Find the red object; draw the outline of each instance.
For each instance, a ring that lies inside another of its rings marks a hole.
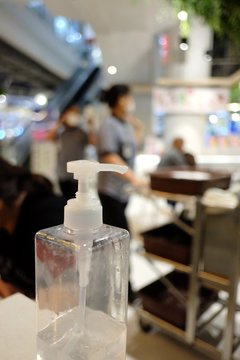
[[[50,246],[51,245],[47,246],[41,242],[37,242],[37,250],[36,248],[37,257],[41,262],[45,263],[48,268],[49,271],[54,278],[55,278],[61,274],[67,269],[73,267],[76,262],[76,258],[72,252],[70,251],[65,250],[65,251],[59,249],[59,251],[52,251]]]

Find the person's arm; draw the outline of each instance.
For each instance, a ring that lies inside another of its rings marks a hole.
[[[96,146],[97,144],[97,131],[96,120],[94,116],[90,114],[91,115],[90,117],[88,113],[88,117],[85,120],[85,124],[88,137],[88,144]]]
[[[148,184],[148,182],[142,179],[137,178],[132,170],[129,168],[127,172],[124,174],[115,174],[118,176],[122,177],[132,185],[136,187],[147,186]],[[100,157],[100,161],[104,163],[115,164],[119,165],[123,165],[128,166],[126,163],[118,154],[114,153],[107,153],[109,154],[105,154]]]
[[[58,120],[51,129],[48,130],[47,135],[47,139],[53,141],[55,141],[58,137],[59,133],[59,129],[60,130],[62,126],[62,122]]]
[[[111,164],[123,165],[127,166],[126,162],[122,158],[118,153],[120,144],[119,143],[119,136],[117,130],[113,124],[109,122],[105,122],[101,128],[100,128],[98,140],[98,148],[100,161]],[[142,186],[146,185],[146,182],[137,178],[131,168],[124,174],[116,174],[123,178],[127,181],[134,186]]]
[[[140,145],[142,143],[144,135],[144,127],[142,123],[139,119],[132,115],[129,115],[127,118],[128,123],[132,126],[134,133],[134,137],[137,145]]]
[[[89,145],[91,145],[96,146],[97,144],[97,136],[96,132],[92,131],[89,131],[87,134],[87,141]]]

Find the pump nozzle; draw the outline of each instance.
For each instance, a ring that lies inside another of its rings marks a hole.
[[[74,179],[86,179],[90,177],[90,178],[96,175],[98,172],[103,171],[111,171],[116,172],[121,174],[125,173],[128,169],[128,167],[126,166],[111,164],[97,163],[99,162],[84,160],[79,160],[75,161],[72,161],[67,163],[67,172],[75,174],[74,175]]]
[[[90,184],[96,177],[98,172],[103,171],[113,171],[122,174],[128,170],[128,167],[114,164],[102,164],[97,162],[85,160],[78,160],[78,161],[67,162],[67,171],[74,174],[74,179],[78,180],[78,190],[76,194],[76,198],[69,200],[65,207],[64,220],[64,225],[69,228],[74,230],[89,229],[96,228],[102,225],[102,208],[98,198],[96,198],[90,190]]]

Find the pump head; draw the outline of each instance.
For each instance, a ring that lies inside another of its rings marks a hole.
[[[78,180],[78,190],[76,194],[76,198],[69,200],[65,207],[64,216],[64,225],[73,230],[84,230],[96,228],[102,225],[102,208],[99,200],[96,195],[91,192],[90,189],[91,182],[97,177],[98,172],[103,171],[113,171],[122,174],[128,170],[128,167],[114,164],[102,164],[94,161],[82,160],[67,162],[67,171],[74,174],[74,179]]]

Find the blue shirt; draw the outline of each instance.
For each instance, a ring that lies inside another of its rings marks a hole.
[[[134,161],[136,153],[136,146],[134,136],[133,129],[130,124],[124,121],[113,116],[109,116],[103,123],[100,128],[98,136],[98,152],[100,159],[102,155],[111,154],[116,154],[120,156],[126,163],[132,170],[134,166]],[[128,181],[118,175],[111,172],[103,172],[99,174],[99,180],[98,187],[100,192],[104,194],[108,195],[122,202],[127,202],[129,197],[125,190]]]

